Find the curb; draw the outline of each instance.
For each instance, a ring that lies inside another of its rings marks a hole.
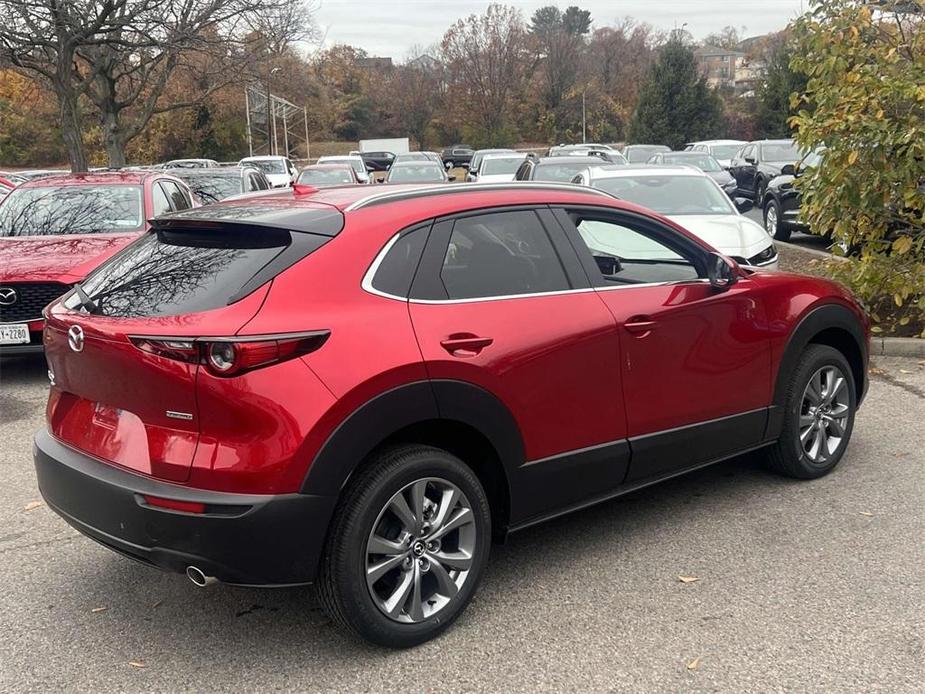
[[[917,338],[873,337],[871,340],[871,356],[877,356],[925,357],[925,339]]]
[[[826,251],[819,250],[815,248],[810,248],[792,243],[775,240],[773,244],[780,246],[799,252],[802,252],[822,258],[829,259],[833,259],[839,261],[846,261],[849,259],[842,256],[838,256]]]

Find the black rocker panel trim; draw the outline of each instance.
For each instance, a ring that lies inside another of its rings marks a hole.
[[[768,414],[767,407],[752,411],[631,438],[629,442],[632,454],[631,464],[625,482],[630,483],[658,477],[712,460],[727,457],[760,444],[764,438]]]
[[[808,344],[825,330],[835,328],[843,331],[850,335],[854,342],[861,359],[861,364],[853,364],[850,355],[844,355],[851,365],[855,382],[857,402],[859,406],[868,388],[867,369],[868,355],[866,338],[856,316],[850,309],[838,304],[825,304],[810,311],[800,322],[792,332],[780,362],[777,374],[772,407],[765,436],[766,439],[777,439],[782,428],[788,380],[796,367],[803,352]]]
[[[515,525],[534,517],[543,515],[616,489],[624,481],[630,460],[630,448],[626,439],[565,453],[536,461],[530,461],[519,467],[512,481],[511,524]]]

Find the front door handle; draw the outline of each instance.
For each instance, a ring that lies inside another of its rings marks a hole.
[[[624,323],[624,328],[629,332],[634,334],[643,335],[647,334],[655,328],[656,322],[649,316],[634,316]]]
[[[493,339],[488,337],[483,337],[468,333],[457,333],[449,336],[440,342],[441,346],[449,353],[454,356],[463,357],[477,356],[483,349],[493,343]]]

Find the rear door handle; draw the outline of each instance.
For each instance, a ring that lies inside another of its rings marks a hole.
[[[646,334],[656,327],[656,322],[648,316],[634,316],[625,323],[624,324],[624,328],[629,332],[636,334]]]
[[[488,337],[482,337],[467,333],[453,334],[440,342],[441,346],[452,355],[461,357],[474,356],[478,354],[486,347],[493,343],[493,339]]]

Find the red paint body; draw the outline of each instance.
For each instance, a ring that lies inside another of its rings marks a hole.
[[[733,287],[721,293],[705,282],[581,291],[495,300],[437,303],[403,301],[363,290],[362,279],[384,245],[401,229],[444,214],[514,204],[585,204],[645,214],[693,239],[687,232],[641,208],[576,189],[483,190],[402,200],[349,211],[349,204],[370,194],[368,187],[327,189],[309,197],[311,202],[344,210],[345,228],[326,244],[235,304],[202,313],[154,319],[114,319],[76,313],[58,302],[47,310],[46,353],[55,378],[48,407],[49,430],[62,442],[112,464],[152,477],[199,489],[255,494],[298,493],[317,453],[348,416],[379,395],[404,384],[447,378],[477,385],[502,401],[517,423],[527,461],[769,406],[783,349],[799,320],[822,301],[847,306],[865,326],[867,320],[852,297],[833,283],[810,277],[745,272]],[[203,366],[159,357],[139,350],[126,336],[257,336],[327,329],[331,335],[322,347],[306,355],[229,378],[216,377]],[[81,325],[87,339],[79,355],[68,348],[66,330]],[[491,343],[454,351],[442,343],[475,336],[489,338]],[[658,325],[652,331],[629,332],[624,325],[650,319]],[[278,205],[299,197],[288,191],[260,198]],[[166,418],[167,410],[191,413],[189,421]],[[254,204],[245,200],[213,206]]]

